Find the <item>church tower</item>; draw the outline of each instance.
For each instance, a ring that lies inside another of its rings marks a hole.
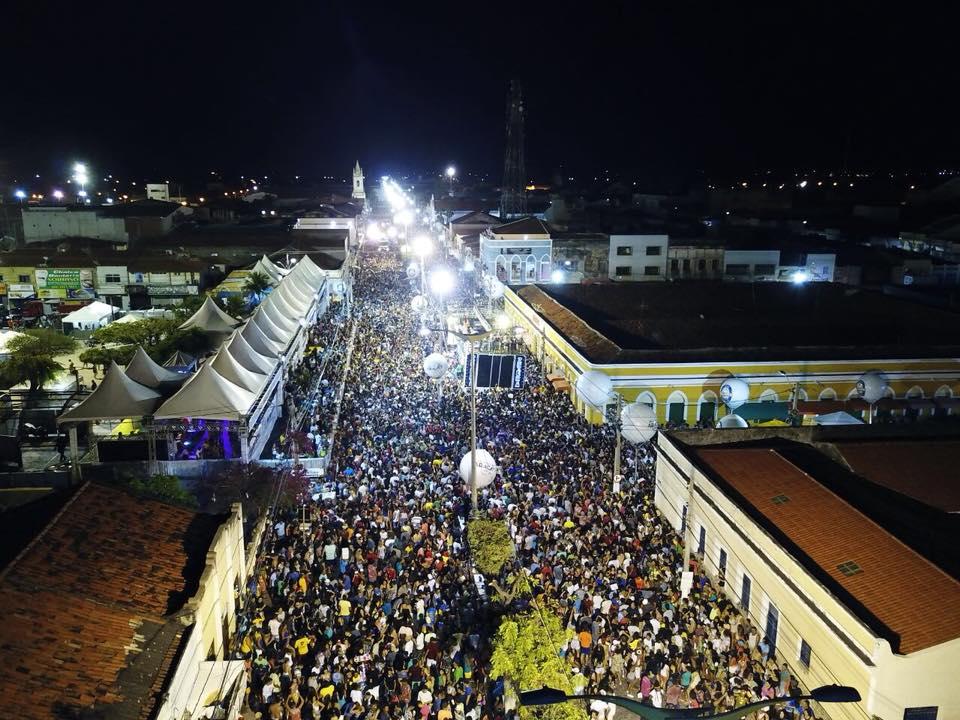
[[[357,160],[353,173],[353,182],[352,199],[365,200],[364,179],[363,173],[358,161]]]

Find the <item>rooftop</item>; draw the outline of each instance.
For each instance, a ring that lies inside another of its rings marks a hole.
[[[490,228],[495,235],[550,235],[551,229],[542,221],[532,216],[530,217],[521,218]]]
[[[0,680],[0,691],[5,699],[5,714],[24,719],[78,716],[91,709],[110,712],[127,705],[142,709],[144,683],[151,688],[162,672],[163,662],[183,634],[183,628],[173,616],[197,590],[207,550],[225,516],[200,514],[152,500],[138,499],[120,490],[87,483],[25,551],[0,574],[0,613],[6,619],[0,628],[0,658],[9,670]],[[123,688],[137,686],[136,694]]]
[[[829,283],[722,283],[715,281],[613,283],[600,287],[584,285],[527,285],[513,290],[567,338],[593,363],[683,362],[693,361],[833,359],[954,357],[960,350],[960,315],[945,309],[923,307],[903,298]]]
[[[960,478],[957,471],[960,466],[960,440],[931,440],[922,442],[903,443],[893,442],[856,442],[836,443],[835,446],[845,463],[858,475],[868,481],[948,513],[960,513]]]
[[[733,497],[759,523],[861,620],[889,641],[894,652],[905,654],[916,652],[960,637],[960,583],[903,543],[865,515],[781,455],[775,448],[756,448],[712,446],[695,450],[701,464],[722,490]],[[905,577],[913,587],[922,587],[924,592],[905,592]]]

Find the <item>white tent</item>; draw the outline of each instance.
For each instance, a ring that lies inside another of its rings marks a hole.
[[[237,330],[225,346],[233,358],[243,367],[249,371],[269,375],[277,365],[277,360],[257,352]]]
[[[282,345],[272,340],[267,336],[263,332],[254,322],[248,321],[244,326],[240,333],[253,350],[262,355],[272,358],[277,358],[283,349]]]
[[[219,308],[211,297],[207,296],[203,304],[192,316],[178,327],[182,330],[196,328],[207,333],[220,333],[229,334],[238,325],[238,321]]]
[[[277,285],[283,277],[281,270],[264,255],[257,261],[250,272],[259,272],[268,277],[272,285]]]
[[[81,308],[64,316],[62,320],[65,323],[69,323],[75,328],[81,330],[88,330],[102,327],[109,323],[111,317],[117,313],[117,309],[111,305],[98,301],[94,301]]]
[[[818,415],[814,417],[814,423],[818,425],[860,425],[865,423],[862,420],[844,411],[835,412]]]
[[[322,285],[326,276],[324,272],[307,256],[303,256],[297,264],[295,270],[301,276],[308,281],[311,286],[317,289]]]
[[[139,347],[124,372],[127,376],[140,384],[152,388],[158,388],[164,385],[169,386],[182,383],[186,376],[174,371],[168,370],[154,361],[145,351],[143,347]]]
[[[267,298],[260,306],[261,310],[267,315],[272,322],[283,330],[292,332],[296,330],[299,324],[296,318],[282,312],[278,307],[276,303]]]
[[[281,295],[293,305],[299,309],[304,310],[309,307],[311,302],[313,293],[309,292],[305,292],[296,286],[296,277],[290,276],[273,292],[278,295]]]
[[[267,299],[275,307],[285,316],[298,319],[303,316],[305,309],[296,306],[287,299],[285,295],[281,294],[279,290],[275,290]]]
[[[250,319],[249,323],[256,324],[259,329],[269,338],[280,344],[280,349],[285,349],[289,341],[293,334],[293,331],[286,331],[279,327],[271,321],[262,308],[258,308]]]
[[[92,421],[108,419],[138,418],[148,415],[157,405],[161,396],[154,390],[138,383],[128,377],[116,363],[111,364],[103,381],[96,390],[80,403],[64,413],[58,418],[58,422],[71,422]]]
[[[245,368],[230,354],[229,349],[225,345],[217,354],[210,363],[220,376],[255,394],[259,393],[267,380],[267,374],[254,372]]]
[[[249,411],[255,401],[255,395],[248,390],[226,379],[214,369],[211,362],[207,362],[188,381],[181,389],[164,403],[155,413],[155,419],[199,418],[237,421]]]

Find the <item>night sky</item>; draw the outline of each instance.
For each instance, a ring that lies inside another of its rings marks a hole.
[[[547,178],[562,165],[566,174],[632,170],[654,176],[797,168],[938,168],[959,165],[956,18],[917,4],[898,4],[904,15],[867,5],[841,2],[784,4],[606,2],[524,3],[235,2],[222,4],[198,3],[31,2],[5,10],[6,79],[0,116],[0,171],[59,173],[74,159],[85,159],[98,169],[138,176],[205,172],[319,174],[344,171],[358,157],[372,175],[411,168],[433,171],[452,161],[465,171],[501,174],[506,93],[511,76],[521,78],[528,101],[527,148],[529,174]]]

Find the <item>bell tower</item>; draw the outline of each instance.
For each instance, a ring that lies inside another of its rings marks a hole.
[[[364,179],[363,172],[358,161],[357,161],[353,170],[353,180],[352,199],[365,200]]]

